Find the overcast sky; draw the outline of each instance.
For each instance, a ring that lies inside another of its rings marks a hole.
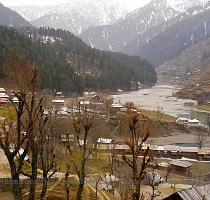
[[[69,0],[0,0],[0,2],[4,4],[6,6],[11,6],[28,5],[52,5],[52,4],[54,5],[66,2]],[[150,1],[151,0],[126,0],[128,1],[130,6],[133,7],[140,7],[144,5]],[[85,0],[77,0],[80,1],[87,1]]]

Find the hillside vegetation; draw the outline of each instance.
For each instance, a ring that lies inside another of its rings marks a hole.
[[[125,90],[131,90],[131,83],[135,83],[139,82],[153,85],[157,80],[155,71],[152,66],[146,61],[137,57],[132,57],[121,54],[99,51],[88,46],[78,38],[69,32],[67,31],[51,29],[47,28],[33,29],[24,28],[18,31],[14,29],[4,27],[0,27],[0,71],[2,75],[4,74],[3,67],[4,65],[12,55],[21,58],[26,58],[38,66],[40,70],[43,89],[62,90],[67,94],[80,93],[86,88],[89,88],[97,90],[109,89],[114,90],[121,88]]]

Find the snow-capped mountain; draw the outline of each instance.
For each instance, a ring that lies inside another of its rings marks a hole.
[[[136,55],[148,60],[151,63],[156,66],[158,66],[164,63],[168,60],[173,58],[180,54],[183,50],[187,48],[192,46],[198,42],[210,37],[210,9],[207,9],[202,12],[197,13],[187,17],[164,30],[160,32],[150,40],[140,45],[136,48],[136,52],[132,55]]]
[[[129,10],[123,2],[124,0],[90,0],[82,1],[76,0],[72,0],[67,3],[55,6],[39,7],[35,7],[31,6],[27,7],[12,8],[14,9],[27,19],[30,19],[32,24],[38,27],[41,26],[49,26],[49,27],[65,29],[70,31],[76,35],[78,35],[82,32],[88,28],[92,26],[97,26],[110,24],[114,22],[118,19],[125,16],[129,11]]]
[[[167,0],[168,5],[169,5],[176,10],[182,12],[184,12],[193,7],[201,6],[205,5],[208,0]]]
[[[42,6],[44,7],[39,6],[35,6],[31,5],[33,6],[29,6],[13,7],[9,7],[13,10],[17,12],[23,17],[27,20],[30,21],[32,21],[41,17],[47,14],[52,13],[54,12],[55,8],[54,6]]]
[[[122,51],[127,45],[137,37],[143,34],[150,29],[157,26],[157,25],[165,23],[169,20],[181,14],[168,5],[166,0],[153,0],[145,6],[130,13],[123,19],[118,20],[118,21],[111,25],[106,26],[94,27],[90,28],[82,33],[80,36],[85,42],[93,47],[104,50],[118,51]]]

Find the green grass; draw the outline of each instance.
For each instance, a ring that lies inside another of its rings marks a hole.
[[[160,113],[156,111],[153,111],[142,109],[143,114],[144,114],[148,117],[155,121],[171,122],[175,122],[176,121],[176,117],[160,112]]]
[[[203,110],[210,111],[210,105],[202,104],[194,106],[195,108]]]

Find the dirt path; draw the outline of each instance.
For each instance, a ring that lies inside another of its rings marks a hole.
[[[12,192],[1,192],[0,195],[0,200],[14,200],[14,198]]]
[[[97,200],[111,200],[109,196],[102,190],[98,189],[98,196]],[[93,190],[91,191],[95,193],[95,186],[94,188],[91,184],[87,184],[87,188],[90,188],[90,190]]]

